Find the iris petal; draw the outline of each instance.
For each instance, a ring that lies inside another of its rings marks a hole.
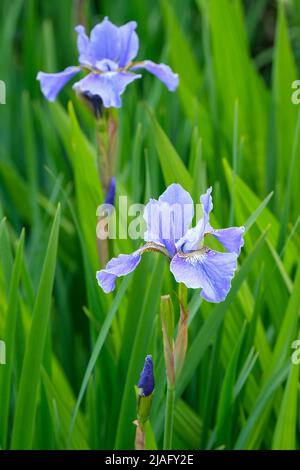
[[[89,92],[93,95],[100,96],[103,102],[104,107],[113,107],[120,108],[122,103],[121,96],[128,84],[137,79],[141,76],[127,72],[108,72],[101,74],[95,74],[91,73],[77,83],[75,83],[73,88],[81,93]]]
[[[166,190],[157,200],[153,199],[146,205],[144,212],[144,218],[147,224],[147,230],[144,235],[144,240],[162,244],[168,249],[171,255],[174,255],[176,251],[176,242],[184,235],[192,221],[194,213],[194,208],[192,199],[189,193],[182,188],[180,184],[171,184]]]
[[[121,254],[117,257],[110,260],[105,269],[101,270],[96,273],[96,277],[99,285],[106,294],[114,290],[115,286],[116,278],[121,276],[125,276],[134,270],[138,265],[141,260],[141,256],[138,251],[128,255]]]
[[[136,56],[138,52],[139,46],[139,42],[138,37],[135,31],[137,24],[135,21],[131,21],[126,24],[120,27],[119,28],[120,39],[121,43],[120,52],[119,63],[119,67],[124,67],[130,63]]]
[[[196,226],[188,230],[178,242],[176,246],[177,248],[185,252],[193,251],[199,249],[205,233],[209,223],[209,219],[210,213],[213,208],[212,198],[211,195],[212,189],[213,188],[209,187],[205,194],[201,195],[200,200],[202,208],[203,213],[203,217],[199,220]]]
[[[189,288],[202,288],[201,295],[205,300],[212,302],[220,302],[225,299],[230,289],[233,276],[237,266],[237,253],[221,253],[208,249],[204,249],[199,251],[187,254],[181,253],[177,253],[171,261],[170,269],[174,276],[177,282],[183,282]]]
[[[161,63],[157,64],[149,60],[146,60],[137,65],[132,67],[132,70],[144,69],[156,76],[159,80],[163,82],[170,91],[175,91],[179,83],[178,74],[174,73],[170,67],[166,65]]]
[[[211,234],[213,236],[224,246],[227,251],[231,253],[236,253],[238,256],[244,243],[243,235],[246,229],[242,226],[243,227],[232,227],[225,229],[212,229]]]
[[[110,20],[106,17],[102,22],[94,27],[91,32],[90,37],[90,49],[94,62],[99,61],[103,59],[109,59],[116,62],[118,60],[120,53],[121,43],[120,39],[119,28],[109,21]]]
[[[169,255],[165,250],[163,246],[157,244],[151,243],[146,243],[145,245],[137,250],[131,254],[122,254],[117,257],[110,260],[107,264],[105,268],[100,271],[96,272],[96,278],[100,287],[102,288],[105,293],[109,293],[115,289],[115,283],[117,277],[124,276],[132,272],[137,267],[141,260],[141,255],[148,251],[155,251],[167,256]]]
[[[48,101],[54,101],[59,93],[66,83],[70,80],[80,71],[79,67],[72,66],[65,69],[64,71],[56,73],[49,73],[39,72],[36,79],[40,81],[41,90]]]
[[[87,35],[86,34],[85,27],[81,25],[79,25],[75,27],[75,31],[77,32],[77,46],[79,54],[79,63],[83,65],[92,65],[92,60],[90,48],[90,41]]]

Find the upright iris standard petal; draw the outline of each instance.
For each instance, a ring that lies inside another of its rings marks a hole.
[[[203,217],[206,225],[209,221],[210,212],[212,211],[213,207],[212,197],[211,195],[212,191],[212,187],[209,187],[205,194],[201,195],[200,197],[200,201],[202,206],[203,212]]]
[[[58,73],[50,73],[38,72],[37,78],[40,82],[41,89],[45,97],[51,102],[55,100],[58,94],[67,82],[71,80],[78,72],[79,74],[80,68],[78,67],[72,66],[67,68],[63,71]]]
[[[119,63],[119,67],[122,68],[128,65],[136,56],[138,52],[139,46],[139,42],[138,37],[135,31],[137,24],[135,21],[131,21],[126,24],[120,27],[119,28],[120,42],[121,40]]]
[[[140,378],[138,383],[138,387],[141,391],[141,396],[148,396],[152,394],[154,389],[155,384],[154,377],[153,366],[152,357],[151,355],[147,355],[146,357],[144,366],[142,371],[140,375]]]
[[[211,196],[212,188],[210,187],[200,198],[203,214],[202,218],[198,222],[196,226],[188,230],[178,242],[177,245],[177,249],[186,252],[197,250],[201,249],[201,244],[203,240],[203,237],[209,225],[209,219],[210,213],[213,208],[212,198]]]
[[[138,249],[138,251],[128,255],[121,254],[116,258],[111,259],[104,269],[96,273],[96,277],[99,285],[106,294],[114,290],[115,286],[116,278],[122,276],[126,275],[133,271],[137,267],[141,260],[141,255]]]
[[[177,282],[183,282],[189,288],[202,288],[201,295],[205,300],[212,302],[220,302],[225,299],[230,289],[233,276],[237,266],[237,253],[220,253],[206,248],[197,252],[187,253],[177,253],[171,261],[170,269],[174,276]]]
[[[214,229],[210,232],[208,232],[222,244],[229,253],[236,253],[238,256],[244,243],[243,235],[245,231],[245,227],[232,227],[225,229]]]
[[[127,72],[108,72],[101,74],[90,74],[78,82],[74,84],[73,88],[77,91],[81,93],[89,92],[93,95],[99,96],[102,100],[105,107],[113,107],[120,108],[122,103],[121,96],[128,84],[137,79],[141,76]]]
[[[90,37],[90,49],[92,57],[95,62],[104,59],[109,59],[113,61],[117,62],[120,55],[121,41],[120,39],[119,28],[109,21],[110,20],[106,17],[102,22],[94,27],[91,32]]]
[[[148,229],[147,230],[144,235],[145,240],[163,245],[167,249],[172,257],[176,251],[175,238],[174,230],[175,232],[174,215],[174,208],[171,208],[167,203],[154,200],[152,200],[147,205],[144,212],[144,219],[146,219]]]
[[[157,64],[150,60],[146,60],[132,67],[132,70],[144,69],[156,76],[157,78],[165,84],[169,91],[175,91],[179,83],[179,79],[178,74],[174,73],[171,68],[167,65],[161,63]]]
[[[193,218],[194,212],[194,208],[192,199],[188,192],[183,189],[179,184],[172,184],[167,189],[159,198],[158,201],[153,199],[145,206],[144,216],[147,226],[147,230],[144,235],[145,241],[151,241],[162,244],[167,248],[171,255],[174,255],[176,251],[176,243],[183,235],[187,230]]]
[[[84,26],[80,25],[79,25],[75,27],[75,31],[77,32],[77,46],[79,54],[79,63],[83,65],[87,65],[91,66],[93,63],[90,47],[90,42],[85,30]]]

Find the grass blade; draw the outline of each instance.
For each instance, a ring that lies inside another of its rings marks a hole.
[[[53,286],[56,263],[60,220],[60,207],[58,207],[53,224],[50,236],[43,267],[38,291],[34,308],[32,322],[26,348],[17,400],[13,426],[11,449],[28,449],[32,448],[35,418],[38,399],[38,389],[40,381],[41,371],[47,328],[50,315],[51,297]]]

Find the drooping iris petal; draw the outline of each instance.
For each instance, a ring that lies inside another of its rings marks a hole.
[[[206,192],[206,193],[200,196],[200,200],[202,208],[203,214],[202,218],[198,222],[195,227],[188,230],[178,242],[176,246],[178,250],[182,250],[183,252],[187,252],[201,249],[204,233],[208,231],[207,227],[209,226],[209,219],[210,213],[213,208],[212,198],[211,196],[212,188],[210,187]]]
[[[196,252],[185,254],[181,253],[177,253],[171,261],[170,269],[174,276],[177,282],[183,282],[189,288],[202,288],[201,295],[205,300],[212,302],[220,302],[225,299],[230,289],[233,276],[237,266],[237,253],[221,253],[208,249],[204,249]]]
[[[93,95],[100,96],[103,102],[104,107],[113,107],[120,108],[122,103],[121,96],[128,84],[142,76],[126,72],[108,72],[103,74],[90,74],[78,82],[74,84],[73,88],[77,91],[81,93],[89,92]]]
[[[58,94],[67,82],[73,78],[81,69],[78,67],[72,66],[67,68],[63,71],[58,73],[49,73],[39,72],[37,78],[40,82],[41,89],[45,97],[51,102],[55,100]]]
[[[161,63],[157,64],[150,60],[146,60],[132,67],[132,70],[144,69],[156,76],[160,80],[165,84],[169,91],[175,91],[179,83],[178,74],[174,73],[170,67],[166,65]]]
[[[77,32],[77,46],[79,54],[79,63],[83,65],[87,65],[91,66],[93,63],[90,47],[90,42],[88,37],[86,34],[85,27],[81,25],[79,25],[75,27],[75,31]]]
[[[120,27],[119,26],[120,42],[121,40],[119,63],[119,67],[124,67],[132,61],[136,56],[138,52],[139,46],[139,42],[138,37],[135,31],[137,24],[135,21],[131,21],[126,24]]]
[[[115,258],[111,259],[104,269],[96,273],[96,277],[99,285],[106,294],[114,290],[115,286],[116,278],[122,276],[126,275],[133,271],[138,265],[141,260],[141,255],[139,251],[126,255],[122,254]]]
[[[189,193],[182,188],[179,184],[171,184],[158,200],[152,199],[146,206],[144,212],[144,218],[147,224],[147,230],[144,235],[144,240],[162,244],[167,248],[171,255],[174,255],[176,251],[176,243],[183,235],[187,230],[193,218],[194,212],[194,208],[192,199]]]
[[[131,254],[126,255],[122,254],[117,257],[110,260],[107,264],[105,268],[97,272],[96,276],[99,286],[103,289],[106,294],[114,290],[116,278],[122,276],[126,275],[133,271],[138,265],[141,260],[141,255],[146,252],[151,251],[159,252],[160,253],[167,257],[169,257],[168,253],[163,246],[151,242],[146,244]]]
[[[90,37],[90,49],[94,62],[99,61],[103,59],[109,59],[115,62],[119,59],[121,43],[120,39],[119,28],[109,21],[110,20],[106,17],[102,22],[94,27],[91,32]]]
[[[244,243],[243,235],[246,229],[242,226],[243,227],[233,227],[225,229],[211,229],[212,231],[208,232],[212,235],[224,246],[227,251],[231,253],[236,253],[238,256]]]
[[[154,381],[153,364],[151,355],[147,355],[146,357],[144,366],[139,378],[138,386],[141,390],[141,395],[144,396],[150,396],[154,389]]]

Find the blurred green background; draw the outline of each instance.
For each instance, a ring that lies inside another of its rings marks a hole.
[[[154,355],[156,388],[146,446],[161,449],[166,388],[159,313],[160,294],[175,294],[175,284],[163,259],[148,253],[134,274],[118,282],[116,292],[107,296],[96,285],[95,272],[99,268],[96,241],[96,207],[103,202],[96,163],[97,145],[93,118],[67,85],[54,104],[47,103],[41,94],[36,77],[38,71],[56,72],[78,62],[74,26],[83,21],[89,30],[106,15],[117,25],[136,19],[140,43],[139,58],[168,63],[180,76],[180,86],[174,95],[150,74],[126,89],[119,117],[117,195],[126,195],[134,202],[144,202],[159,195],[169,183],[180,182],[197,200],[210,184],[214,188],[214,226],[246,225],[245,245],[233,286],[225,302],[215,305],[200,301],[199,292],[190,291],[189,351],[183,373],[178,382],[173,449],[300,449],[299,366],[291,364],[292,342],[299,338],[300,280],[299,255],[300,107],[291,103],[292,82],[300,77],[300,1],[178,0],[105,0],[1,0],[0,5],[0,80],[6,81],[6,104],[0,107],[0,339],[6,342],[7,365],[0,365],[0,449],[132,449],[134,445],[135,389],[146,353]],[[117,240],[110,243],[111,255],[131,252],[141,241]],[[79,395],[81,405],[74,407]]]

